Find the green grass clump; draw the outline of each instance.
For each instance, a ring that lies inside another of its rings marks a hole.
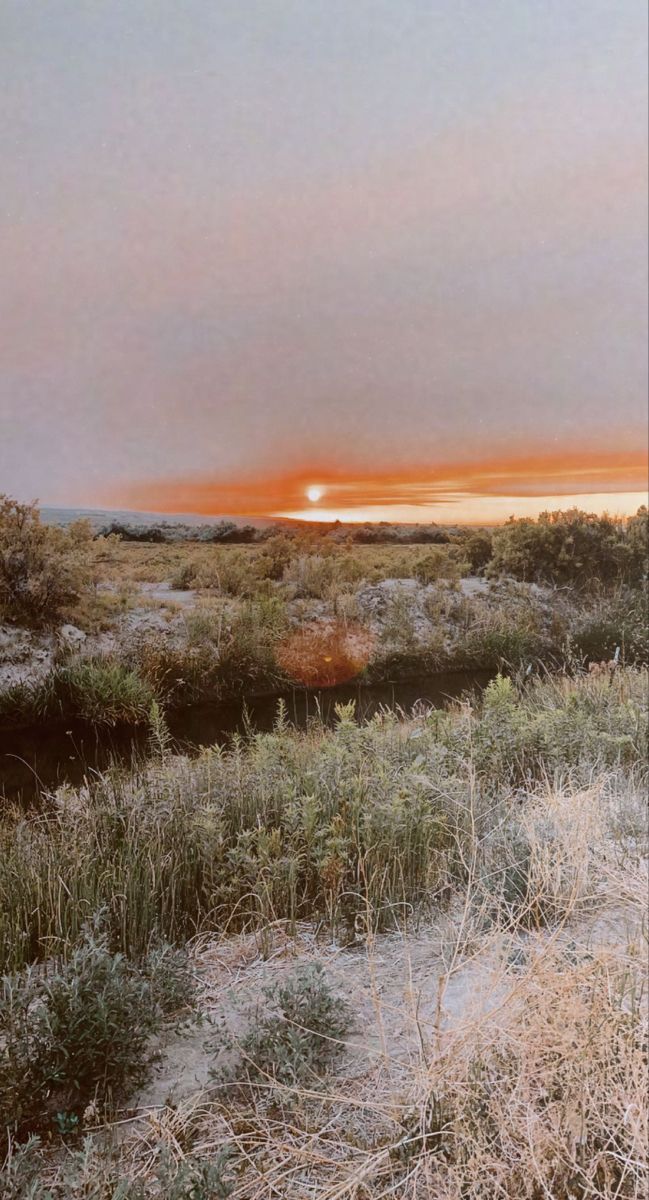
[[[134,724],[146,722],[155,694],[154,690],[136,669],[114,659],[78,659],[57,667],[54,678],[52,708],[59,708],[62,714],[76,717],[95,724],[113,725],[121,722]]]
[[[592,661],[611,660],[618,648],[623,661],[630,663],[647,663],[649,659],[649,615],[646,588],[620,588],[611,593],[603,592],[575,613],[570,632],[573,648],[580,657]]]
[[[132,666],[113,657],[95,658],[74,658],[61,662],[44,679],[29,683],[20,683],[0,693],[0,723],[19,725],[59,719],[76,719],[97,725],[134,724],[145,723],[157,693],[136,665]]]

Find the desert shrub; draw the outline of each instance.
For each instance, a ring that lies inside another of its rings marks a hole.
[[[33,1137],[22,1145],[12,1146],[3,1168],[0,1166],[0,1186],[4,1200],[227,1200],[233,1189],[226,1176],[229,1154],[227,1145],[216,1154],[205,1155],[187,1154],[178,1162],[170,1155],[167,1145],[162,1144],[153,1167],[143,1179],[120,1163],[118,1155],[112,1153],[91,1137],[85,1137],[80,1149],[71,1148],[62,1164],[57,1167],[45,1156],[39,1138]]]
[[[88,552],[93,533],[87,522],[78,522],[65,529],[43,525],[36,505],[22,505],[6,496],[0,495],[0,612],[6,619],[29,625],[40,626],[55,622],[67,608],[73,605],[90,583]]]
[[[234,522],[228,521],[221,521],[213,525],[200,527],[197,536],[200,541],[216,543],[227,543],[238,540],[245,541],[253,540],[249,535],[250,526],[244,527],[241,531],[241,538],[238,538],[239,528]]]
[[[207,561],[202,562],[196,573],[195,583],[197,587],[214,591],[223,596],[244,597],[255,597],[260,585],[261,574],[258,556],[243,550],[216,550]]]
[[[483,694],[482,713],[472,732],[475,769],[491,778],[515,782],[539,778],[546,771],[584,767],[583,778],[587,779],[595,764],[606,767],[622,764],[629,766],[642,758],[647,728],[647,716],[644,701],[637,705],[627,695],[624,674],[616,678],[587,678],[574,682],[564,677],[547,681],[535,681],[521,697],[511,679],[499,676],[490,683]]]
[[[172,589],[182,591],[192,589],[196,584],[199,571],[199,564],[193,560],[189,560],[180,563],[172,575],[170,581],[170,585]]]
[[[461,646],[461,653],[468,663],[486,669],[494,667],[516,667],[522,664],[527,665],[539,659],[550,660],[552,648],[539,630],[535,629],[525,622],[513,620],[502,613],[494,613],[481,626],[470,630]]]
[[[357,597],[357,593],[353,588],[346,588],[332,589],[328,597],[331,601],[334,619],[346,627],[352,624],[357,626],[360,622],[360,610]]]
[[[493,553],[493,540],[492,533],[486,529],[466,529],[454,539],[461,548],[463,556],[468,562],[471,570],[475,572],[482,571],[490,561]]]
[[[289,586],[294,598],[313,598],[322,599],[335,578],[335,560],[330,557],[325,558],[320,555],[302,555],[291,560],[284,569],[283,580]]]
[[[138,962],[139,973],[148,985],[150,1003],[167,1018],[190,1008],[193,1004],[195,995],[195,984],[187,951],[158,939],[154,941],[142,958]]]
[[[265,539],[263,549],[259,555],[259,569],[262,577],[274,581],[278,581],[282,579],[286,568],[296,553],[295,542],[283,534],[277,534]]]
[[[229,1157],[229,1149],[225,1147],[215,1154],[206,1155],[190,1154],[178,1163],[168,1152],[161,1155],[154,1173],[154,1181],[145,1193],[145,1200],[152,1196],[158,1197],[162,1200],[225,1200],[232,1194],[233,1184],[226,1179],[225,1174]]]
[[[183,616],[189,647],[206,647],[219,645],[225,629],[226,610],[223,602],[218,602],[217,605],[204,605],[193,608]]]
[[[262,990],[266,1003],[266,1011],[253,1010],[248,1013],[249,1028],[235,1044],[227,1036],[223,1043],[226,1050],[236,1046],[237,1054],[235,1063],[230,1062],[224,1072],[215,1071],[215,1076],[233,1085],[257,1085],[263,1088],[275,1082],[288,1087],[312,1083],[325,1072],[342,1050],[342,1040],[351,1028],[351,1012],[346,1002],[332,991],[320,963],[297,968],[293,976]]]
[[[416,649],[418,641],[416,623],[416,602],[414,597],[403,588],[398,588],[389,595],[381,632],[381,641],[402,653],[412,652]]]
[[[430,550],[414,564],[413,575],[423,586],[441,579],[456,580],[468,573],[469,564],[461,547],[449,546],[444,548],[435,547]]]
[[[628,520],[626,528],[629,561],[628,574],[631,582],[641,582],[646,580],[649,569],[649,511],[645,504],[638,509],[636,514]]]
[[[256,686],[275,687],[281,682],[281,673],[276,661],[275,649],[286,628],[287,622],[286,610],[281,598],[259,596],[253,600],[245,600],[230,612],[224,607],[201,607],[186,615],[187,646],[166,645],[151,637],[143,638],[134,650],[134,669],[156,696],[172,707],[211,697],[219,698],[243,694]]]
[[[364,577],[365,570],[363,561],[358,556],[351,553],[341,553],[336,555],[334,562],[334,583],[350,585],[354,585],[360,582]]]
[[[352,541],[358,544],[369,545],[388,543],[395,543],[398,539],[398,530],[393,526],[386,522],[369,523],[369,522],[352,529],[351,536]]]
[[[165,1011],[186,1003],[190,995],[186,967],[169,948],[161,948],[138,969],[120,954],[110,952],[107,935],[97,923],[84,927],[81,938],[66,962],[3,977],[0,995],[0,1042],[4,1046],[0,1067],[0,1127],[21,1130],[49,1121],[58,1113],[57,1124],[63,1130],[75,1128],[87,1104],[102,1103],[127,1092],[144,1080],[149,1065],[149,1037],[159,1026]]]
[[[286,609],[280,598],[274,596],[245,601],[234,613],[220,647],[219,658],[219,676],[224,687],[231,691],[243,691],[257,683],[272,684],[278,682],[279,674],[275,654],[275,648],[287,625]]]
[[[124,542],[148,543],[163,544],[171,539],[170,532],[167,528],[163,528],[159,526],[144,526],[130,525],[117,521],[113,521],[101,529],[98,536],[103,537],[112,537]]]
[[[494,573],[507,574],[522,580],[576,585],[591,584],[594,578],[604,584],[641,578],[646,571],[646,559],[641,571],[644,519],[641,512],[632,528],[607,516],[599,516],[572,509],[567,511],[545,512],[537,520],[512,518],[493,534],[493,554],[491,568]]]
[[[541,661],[549,664],[563,660],[565,649],[566,626],[560,620],[560,614],[526,591],[521,585],[512,583],[508,588],[503,585],[496,604],[484,597],[464,597],[458,601],[450,618],[459,632],[454,652],[456,659],[467,666],[486,669],[517,668]]]
[[[132,656],[133,668],[165,709],[198,701],[204,696],[219,696],[218,658],[217,647],[211,640],[191,639],[186,647],[163,642],[157,638],[145,635],[134,647]]]
[[[334,553],[329,546],[325,555],[321,553],[295,556],[284,566],[283,581],[294,598],[333,599],[341,588],[359,581],[363,575],[363,567],[356,557],[350,554]]]

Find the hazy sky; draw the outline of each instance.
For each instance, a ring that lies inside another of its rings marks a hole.
[[[44,502],[210,511],[297,511],[309,481],[322,485],[321,511],[447,516],[460,495],[478,516],[535,506],[531,497],[587,493],[616,510],[643,487],[646,446],[646,4],[639,0],[0,0],[0,490]]]

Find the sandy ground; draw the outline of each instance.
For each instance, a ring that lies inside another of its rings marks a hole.
[[[267,957],[262,957],[258,940],[253,934],[197,947],[196,962],[200,988],[200,1008],[205,1022],[173,1035],[163,1049],[163,1059],[150,1083],[137,1097],[136,1108],[143,1109],[177,1103],[209,1085],[209,1071],[219,1057],[214,1047],[215,1031],[225,1026],[235,1039],[246,1027],[246,1014],[258,1004],[265,988],[289,976],[299,964],[320,962],[333,989],[348,1000],[354,1014],[354,1027],[346,1045],[345,1078],[361,1078],[382,1064],[406,1064],[419,1057],[423,1043],[430,1044],[469,1013],[474,1018],[497,1001],[499,961],[493,953],[457,966],[447,980],[444,946],[447,929],[439,924],[408,936],[384,935],[348,949],[317,941],[314,931],[305,925],[294,939],[277,930]]]

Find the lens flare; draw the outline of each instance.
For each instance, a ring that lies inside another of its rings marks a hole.
[[[276,653],[277,662],[292,680],[302,686],[325,688],[347,683],[356,678],[367,664],[373,653],[374,639],[370,630],[363,626],[323,623],[303,628],[291,633],[278,647]]]

